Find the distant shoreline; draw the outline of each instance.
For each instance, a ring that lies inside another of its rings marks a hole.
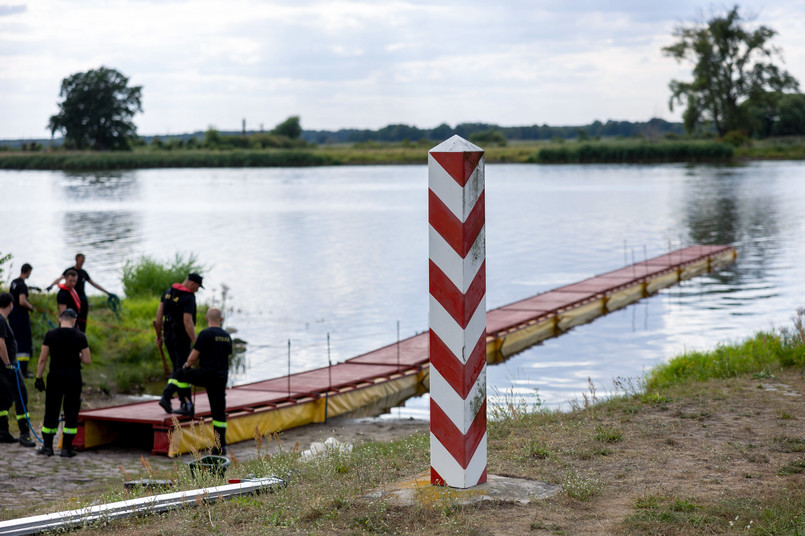
[[[108,171],[115,170],[169,168],[224,168],[301,167],[351,165],[421,165],[427,163],[427,152],[435,144],[429,142],[382,144],[377,143],[292,149],[234,150],[164,150],[142,149],[125,152],[63,151],[55,150],[0,152],[0,169],[15,170]],[[628,164],[683,163],[738,163],[749,160],[805,160],[805,141],[798,139],[763,140],[739,147],[722,142],[703,140],[668,140],[654,141],[634,139],[614,140],[528,143],[522,142],[484,148],[487,163],[595,164],[610,163]]]

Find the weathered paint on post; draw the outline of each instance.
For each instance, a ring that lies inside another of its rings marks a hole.
[[[431,433],[431,484],[468,488],[487,481],[486,386],[486,315],[484,150],[458,136],[454,136],[430,150],[428,158],[429,188],[429,286]]]

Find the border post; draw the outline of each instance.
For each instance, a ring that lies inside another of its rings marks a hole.
[[[485,202],[484,150],[456,135],[433,148],[428,154],[429,196],[429,321],[430,358],[431,483],[465,489],[487,481],[486,384],[486,335]]]

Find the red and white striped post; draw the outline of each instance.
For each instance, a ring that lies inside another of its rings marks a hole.
[[[484,150],[456,135],[435,147],[429,153],[428,162],[429,184],[429,275],[431,467],[431,483],[465,489],[487,481],[486,389],[486,311],[484,167]]]

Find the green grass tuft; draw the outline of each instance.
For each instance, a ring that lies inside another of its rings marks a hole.
[[[750,339],[740,344],[720,345],[712,352],[688,352],[654,368],[648,376],[646,387],[649,392],[687,381],[705,381],[712,378],[725,378],[748,374],[758,374],[764,377],[772,377],[771,371],[783,367],[805,364],[805,350],[798,336],[792,337],[785,332],[779,333],[760,332]]]
[[[149,256],[143,256],[135,261],[127,260],[123,267],[122,282],[125,295],[130,298],[148,296],[158,296],[173,283],[180,283],[185,280],[188,274],[194,272],[203,274],[206,270],[205,266],[200,264],[195,254],[191,254],[186,258],[180,254],[176,254],[173,260],[168,263],[163,263]]]

